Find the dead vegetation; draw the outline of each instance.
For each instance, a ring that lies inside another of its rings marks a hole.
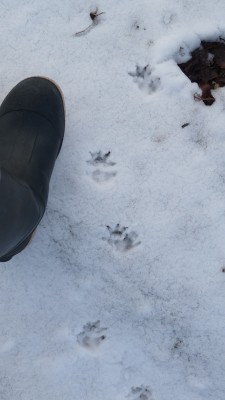
[[[97,7],[95,11],[91,11],[89,15],[92,21],[92,22],[88,27],[81,31],[77,32],[71,36],[75,37],[80,36],[81,36],[89,32],[93,27],[97,25],[99,21],[98,17],[103,14],[105,14],[105,12],[98,12],[98,8]]]
[[[184,129],[186,127],[190,125],[190,123],[184,123],[181,127]]]
[[[202,95],[196,94],[194,96],[195,100],[203,101],[205,105],[211,105],[214,103],[215,99],[210,91],[225,86],[225,39],[220,38],[218,42],[214,42],[202,41],[200,47],[195,50],[191,53],[192,58],[185,63],[179,64],[178,65],[184,73],[192,82],[196,82],[199,86],[202,91]]]

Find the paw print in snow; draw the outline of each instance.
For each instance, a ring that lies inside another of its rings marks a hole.
[[[94,181],[98,183],[102,183],[106,182],[110,180],[114,177],[116,176],[117,172],[105,172],[98,169],[98,170],[93,171],[91,175]]]
[[[109,158],[111,154],[110,150],[106,153],[101,152],[103,151],[99,151],[94,153],[90,152],[91,158],[91,159],[86,162],[90,165],[95,166],[99,165],[99,168],[95,170],[90,173],[88,173],[96,183],[103,183],[110,180],[112,178],[116,176],[117,172],[115,171],[108,171],[102,170],[103,168],[116,166],[115,165],[117,164],[114,162],[109,160]]]
[[[130,394],[127,397],[131,399],[132,400],[153,400],[152,393],[149,387],[142,385],[139,387],[132,387],[131,390]]]
[[[163,23],[166,25],[170,25],[176,18],[176,14],[173,13],[169,11],[168,11],[164,14],[163,19]]]
[[[129,72],[129,75],[133,77],[134,78],[141,78],[143,79],[151,74],[150,67],[149,69],[149,64],[145,65],[147,66],[141,67],[138,65],[136,65],[136,71],[134,72]]]
[[[99,152],[93,152],[95,153],[90,152],[91,158],[91,160],[89,160],[86,162],[92,165],[101,164],[102,164],[106,166],[113,166],[117,163],[108,160],[111,154],[111,153],[109,150],[108,152],[104,154],[102,151],[97,151]]]
[[[100,325],[100,320],[97,321],[92,323],[93,322],[88,322],[87,324],[83,326],[83,331],[77,335],[77,340],[79,344],[87,349],[92,350],[96,349],[105,339],[106,337],[103,333],[108,329],[106,328],[101,328]]]
[[[150,94],[154,92],[159,88],[160,82],[160,78],[156,76],[153,75],[151,70],[149,66],[149,64],[145,65],[147,66],[141,67],[138,65],[136,65],[136,71],[127,73],[134,78],[134,82],[137,83],[138,86],[141,90]]]
[[[128,228],[129,227],[120,227],[120,224],[117,224],[115,228],[113,229],[109,226],[107,226],[110,235],[108,239],[104,238],[102,239],[107,241],[110,245],[115,247],[118,251],[124,252],[133,248],[139,245],[140,245],[141,242],[136,242],[136,240],[138,236],[136,232],[132,231],[128,234],[126,232]]]

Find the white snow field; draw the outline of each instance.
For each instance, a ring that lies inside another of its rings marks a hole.
[[[110,0],[106,1],[64,0],[0,0],[0,102],[19,80],[32,76],[46,76],[56,81],[64,92],[66,107],[66,127],[64,143],[52,177],[47,211],[30,245],[9,262],[0,264],[0,400],[225,400],[225,394],[225,223],[225,88],[213,92],[217,101],[210,107],[195,101],[193,95],[200,92],[197,84],[191,83],[176,64],[187,60],[202,39],[213,40],[225,37],[225,0]],[[82,34],[73,35],[91,25],[90,13],[97,10],[100,14],[92,27]]]

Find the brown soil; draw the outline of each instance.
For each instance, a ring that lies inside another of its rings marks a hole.
[[[202,41],[200,47],[195,50],[191,53],[192,57],[188,62],[184,63],[178,65],[184,73],[193,82],[197,82],[202,91],[202,95],[195,95],[195,99],[201,100],[207,105],[212,105],[215,100],[211,92],[212,89],[217,89],[217,88],[225,86],[225,41],[221,39],[221,41],[217,42],[210,42]]]

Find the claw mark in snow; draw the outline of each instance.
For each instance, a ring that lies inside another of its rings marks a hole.
[[[111,153],[109,150],[105,155],[102,151],[97,151],[99,152],[93,152],[95,153],[90,152],[91,158],[91,160],[89,160],[86,162],[92,165],[101,164],[107,166],[112,166],[116,165],[116,163],[109,160]]]

